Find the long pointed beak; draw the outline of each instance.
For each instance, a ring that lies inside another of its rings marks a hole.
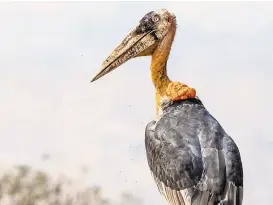
[[[102,77],[113,70],[121,65],[130,59],[141,55],[144,51],[150,47],[155,43],[157,39],[155,35],[152,35],[153,31],[148,32],[139,34],[135,28],[133,31],[129,33],[126,37],[121,43],[110,55],[103,63],[99,72],[95,75],[91,81],[92,82]]]

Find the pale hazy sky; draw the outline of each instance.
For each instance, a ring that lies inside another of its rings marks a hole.
[[[155,2],[145,3],[128,2],[94,3],[0,3],[0,10],[0,146],[0,167],[20,163],[26,163],[55,173],[59,172],[76,177],[79,172],[79,167],[84,165],[90,167],[90,174],[84,183],[93,185],[98,184],[104,187],[104,195],[116,198],[122,190],[128,190],[144,199],[145,204],[167,205],[165,201],[160,195],[149,172],[144,145],[144,132],[146,124],[155,118],[154,93],[149,71],[150,57],[131,60],[115,71],[92,84],[89,83],[94,73],[99,69],[102,62],[113,49],[147,12],[164,7],[177,15],[178,29],[168,65],[168,73],[172,79],[181,81],[195,88],[199,96],[207,108],[236,142],[241,152],[244,169],[244,204],[251,205],[261,204],[272,205],[273,170],[273,98],[272,94],[273,84],[273,3],[200,2],[190,3]],[[49,153],[52,157],[51,161],[41,162],[42,153]]]

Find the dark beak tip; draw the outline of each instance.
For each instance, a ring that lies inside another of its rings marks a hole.
[[[91,83],[97,80],[98,79],[97,76],[97,75],[91,79],[90,83]]]

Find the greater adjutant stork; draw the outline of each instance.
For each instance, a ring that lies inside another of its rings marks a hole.
[[[92,82],[112,71],[128,60],[135,57],[152,55],[151,67],[150,65],[151,76],[156,92],[156,103],[157,119],[149,123],[146,128],[145,135],[145,143],[148,162],[149,167],[160,192],[171,205],[241,205],[243,196],[243,171],[241,159],[239,151],[236,145],[232,139],[224,130],[216,119],[209,113],[200,100],[196,96],[196,90],[180,82],[173,82],[168,78],[166,68],[169,54],[176,30],[176,20],[175,15],[170,13],[165,9],[150,12],[143,17],[135,29],[131,31],[121,43],[110,55],[104,62],[101,69],[92,80]]]

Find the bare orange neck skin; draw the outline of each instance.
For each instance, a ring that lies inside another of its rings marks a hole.
[[[182,100],[195,97],[196,93],[195,89],[191,88],[184,84],[177,82],[173,82],[168,78],[166,68],[168,58],[174,38],[176,30],[176,24],[177,23],[173,22],[167,34],[158,45],[155,50],[152,56],[152,62],[150,68],[152,81],[155,87],[156,91],[156,111],[158,112],[162,98],[166,97],[170,99],[168,100],[175,101]]]

